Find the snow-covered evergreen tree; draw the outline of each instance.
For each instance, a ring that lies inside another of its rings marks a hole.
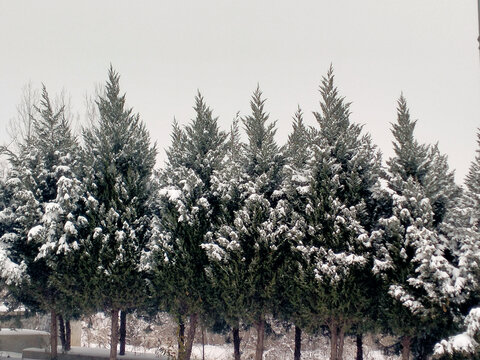
[[[459,333],[439,342],[435,347],[435,356],[439,358],[459,357],[471,358],[479,356],[480,350],[479,340],[480,336],[479,326],[480,312],[480,284],[479,280],[480,270],[480,245],[478,240],[480,235],[480,151],[477,147],[477,153],[471,165],[465,180],[465,189],[461,197],[447,213],[446,220],[441,228],[450,244],[450,256],[456,264],[458,269],[454,276],[454,286],[457,295],[454,302],[461,309],[461,314],[457,320],[459,328]],[[480,149],[480,132],[477,132],[477,142]]]
[[[233,226],[236,211],[240,209],[244,202],[244,174],[243,170],[244,148],[240,140],[239,118],[237,114],[233,121],[227,138],[225,156],[221,166],[214,174],[212,181],[213,190],[219,198],[220,204],[219,223],[207,234],[206,243],[202,245],[208,252],[212,248],[210,243],[223,226]],[[208,253],[211,258],[206,271],[213,287],[212,320],[224,321],[232,331],[234,351],[234,359],[240,360],[240,329],[243,323],[247,309],[245,309],[244,292],[241,279],[238,277],[238,273],[225,266],[225,263],[212,253]]]
[[[138,115],[125,105],[125,95],[120,95],[119,75],[110,67],[104,95],[99,96],[97,103],[99,115],[98,121],[84,131],[86,175],[86,183],[92,216],[95,226],[88,238],[87,252],[97,261],[94,279],[97,286],[91,286],[91,297],[96,300],[100,309],[111,312],[112,326],[110,358],[116,359],[117,345],[118,317],[119,311],[125,311],[138,306],[145,300],[145,284],[141,274],[140,259],[147,241],[147,233],[149,221],[149,206],[151,198],[151,180],[153,168],[155,164],[156,148],[151,145],[148,131]]]
[[[345,332],[353,325],[359,322],[372,304],[371,287],[371,276],[369,270],[371,244],[368,235],[375,217],[375,203],[372,196],[372,190],[381,172],[381,162],[380,155],[371,141],[369,135],[361,135],[362,127],[349,121],[349,104],[339,95],[334,83],[333,69],[329,69],[327,76],[323,78],[320,91],[322,97],[320,113],[314,113],[319,126],[313,135],[313,158],[308,164],[308,179],[305,186],[297,186],[296,190],[299,198],[303,197],[301,213],[302,221],[295,224],[290,231],[298,242],[295,249],[301,259],[300,263],[308,292],[303,309],[309,310],[311,321],[328,325],[331,338],[331,360],[342,359]]]
[[[78,250],[77,233],[76,227],[81,226],[82,221],[78,216],[77,207],[82,191],[77,177],[79,146],[71,132],[69,120],[66,118],[64,105],[55,111],[45,87],[43,87],[42,96],[34,118],[32,118],[32,131],[30,137],[21,144],[19,155],[11,154],[12,174],[7,183],[14,186],[16,192],[9,195],[10,203],[5,212],[11,215],[9,222],[11,226],[10,230],[2,237],[7,245],[10,258],[14,263],[25,265],[26,280],[14,287],[12,291],[19,301],[35,310],[47,311],[51,313],[51,357],[56,358],[56,313],[72,314],[78,306],[72,297],[61,291],[66,288],[64,279],[70,279],[77,270],[70,266],[70,272],[66,271],[73,259],[68,253],[72,250]]]
[[[445,157],[440,154],[437,147],[429,147],[418,143],[413,134],[416,122],[411,120],[406,100],[401,96],[398,102],[398,112],[397,123],[393,124],[394,146],[395,156],[388,161],[390,175],[385,190],[392,200],[391,213],[379,220],[379,228],[372,233],[372,240],[376,248],[376,257],[374,265],[374,272],[380,275],[383,280],[389,295],[384,299],[386,303],[384,311],[387,319],[387,326],[394,334],[402,337],[402,359],[408,359],[413,341],[421,338],[421,346],[428,347],[430,343],[426,336],[438,336],[434,332],[446,329],[453,311],[451,301],[458,294],[452,281],[455,268],[445,255],[448,249],[447,243],[440,237],[439,227],[443,220],[450,203],[459,191],[453,181],[453,175],[449,172]]]
[[[202,96],[197,94],[195,107],[196,117],[183,129],[175,122],[173,128],[171,145],[167,152],[168,159],[165,169],[160,172],[158,198],[156,208],[158,214],[149,247],[151,250],[144,260],[152,276],[152,282],[159,304],[177,318],[179,323],[179,359],[186,360],[190,358],[195,333],[199,318],[205,311],[211,292],[211,286],[204,270],[208,261],[205,251],[201,246],[206,236],[219,222],[220,206],[219,197],[213,186],[214,174],[222,168],[227,134],[220,130],[211,110],[206,104]],[[186,340],[184,337],[185,321],[188,316],[190,326]]]
[[[275,310],[276,316],[295,325],[295,338],[294,359],[299,360],[301,356],[301,341],[302,329],[310,325],[309,310],[304,300],[309,294],[305,290],[305,279],[300,264],[302,260],[294,250],[302,242],[306,228],[306,221],[303,215],[306,202],[306,191],[310,182],[309,164],[312,158],[312,130],[305,126],[302,111],[299,106],[293,118],[292,131],[289,135],[285,151],[285,162],[283,181],[279,190],[276,195],[278,201],[276,207],[273,211],[275,223],[274,235],[277,239],[277,242],[282,244],[283,260],[281,264],[277,269],[277,276],[275,302]]]
[[[240,177],[234,177],[234,181],[241,180],[240,186],[234,184],[233,189],[241,192],[237,195],[242,202],[238,209],[234,209],[233,217],[224,222],[223,226],[210,235],[203,247],[207,250],[209,258],[217,272],[224,272],[224,278],[230,277],[237,287],[235,305],[234,320],[239,321],[238,317],[243,314],[242,318],[243,322],[254,325],[257,330],[257,342],[255,359],[262,359],[264,347],[265,325],[265,317],[272,312],[278,252],[275,241],[273,224],[271,220],[272,210],[275,205],[274,195],[282,180],[283,158],[282,151],[275,141],[275,122],[269,122],[269,117],[264,108],[265,101],[258,86],[250,102],[252,114],[242,119],[248,140],[244,148],[244,158]]]
[[[14,241],[16,220],[15,215],[15,208],[13,207],[14,195],[18,191],[19,182],[17,178],[12,179],[7,176],[0,179],[0,265],[0,281],[4,287],[12,284],[16,284],[21,282],[25,275],[25,262],[17,263],[12,261],[10,257],[10,247],[13,241]]]

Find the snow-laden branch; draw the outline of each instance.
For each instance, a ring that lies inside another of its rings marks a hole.
[[[20,283],[24,277],[25,272],[26,268],[25,263],[22,262],[20,265],[13,262],[9,259],[7,251],[4,249],[0,248],[0,276],[3,281],[8,285],[12,285]]]
[[[480,308],[479,307],[471,309],[465,320],[465,324],[466,330],[462,333],[450,337],[446,340],[443,340],[434,346],[434,358],[438,358],[445,355],[453,355],[454,353],[473,354],[479,350],[479,343],[474,339],[479,335],[480,325]]]

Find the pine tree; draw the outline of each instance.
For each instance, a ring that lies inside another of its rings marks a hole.
[[[196,117],[183,130],[175,121],[172,134],[172,144],[167,151],[168,160],[165,168],[159,175],[159,184],[156,225],[153,230],[150,246],[151,252],[145,260],[151,272],[153,286],[159,305],[164,306],[179,321],[179,359],[190,359],[194,337],[199,318],[206,310],[211,291],[211,286],[205,272],[208,260],[205,251],[201,246],[206,236],[219,221],[220,205],[218,197],[213,188],[214,174],[220,169],[225,153],[226,134],[219,129],[216,119],[200,94],[197,94],[195,107]],[[184,335],[185,316],[189,318],[190,325],[186,341]]]
[[[120,311],[125,311],[138,306],[145,300],[145,285],[139,264],[141,256],[147,241],[147,232],[149,221],[149,203],[152,196],[150,182],[155,161],[156,151],[155,146],[151,146],[148,132],[140,117],[125,105],[125,95],[120,95],[119,76],[110,66],[104,95],[99,96],[97,103],[99,114],[98,122],[84,132],[85,152],[85,159],[90,168],[87,174],[87,190],[91,194],[89,200],[95,208],[92,216],[95,226],[89,238],[88,252],[97,262],[92,298],[97,300],[98,306],[111,314],[112,324],[110,359],[116,359],[117,349],[118,315]]]
[[[405,100],[402,95],[398,102],[398,121],[393,127],[395,157],[388,161],[390,175],[386,190],[392,200],[391,214],[379,220],[380,228],[372,234],[372,240],[375,244],[377,254],[373,271],[381,276],[389,296],[384,299],[386,303],[384,311],[389,329],[395,334],[402,337],[402,358],[408,359],[413,341],[421,338],[422,346],[428,347],[430,343],[426,336],[435,337],[439,329],[446,329],[453,310],[449,305],[455,293],[451,275],[456,272],[454,266],[446,257],[447,245],[442,239],[439,229],[452,198],[458,191],[449,172],[445,157],[441,156],[436,146],[432,148],[418,143],[413,136],[415,122],[410,120],[409,111]]]
[[[44,85],[40,105],[35,107],[36,114],[32,121],[32,130],[30,136],[19,146],[20,150],[19,155],[11,154],[12,176],[8,183],[16,184],[15,193],[10,198],[8,212],[14,216],[10,219],[11,230],[3,236],[7,238],[9,255],[12,261],[25,266],[26,280],[15,286],[12,290],[18,300],[35,310],[51,312],[51,356],[55,359],[57,346],[56,313],[72,313],[77,306],[74,299],[63,292],[62,279],[67,279],[75,273],[72,268],[70,272],[58,270],[71,263],[72,258],[69,252],[79,248],[76,238],[78,220],[77,205],[82,192],[77,177],[76,171],[79,149],[75,137],[71,134],[70,125],[63,106],[55,111]]]
[[[331,339],[331,360],[342,358],[345,333],[354,325],[361,322],[365,313],[372,304],[372,277],[369,271],[369,265],[371,261],[371,246],[368,234],[374,223],[376,204],[371,193],[381,173],[381,160],[379,154],[368,135],[361,135],[362,127],[349,121],[349,104],[339,95],[334,83],[333,71],[331,68],[322,81],[320,92],[322,97],[320,113],[314,113],[320,128],[313,133],[313,159],[308,164],[308,182],[296,190],[303,198],[302,222],[290,231],[299,241],[294,250],[298,255],[306,290],[310,295],[302,308],[308,312],[313,323],[319,320],[329,328]]]
[[[302,111],[299,106],[293,118],[292,131],[289,136],[285,150],[286,163],[284,169],[283,181],[277,196],[278,200],[277,205],[273,212],[276,224],[274,233],[278,243],[282,243],[283,259],[282,264],[277,270],[278,278],[275,298],[276,316],[295,325],[295,338],[294,359],[299,360],[301,356],[301,341],[302,329],[310,325],[308,317],[309,312],[303,299],[310,295],[305,290],[305,281],[304,274],[299,264],[303,259],[298,257],[298,252],[292,251],[302,242],[306,228],[306,222],[302,212],[306,202],[305,192],[309,190],[309,180],[310,174],[308,166],[313,155],[311,142],[312,130],[307,128],[304,123]]]
[[[479,357],[480,347],[478,343],[480,313],[479,309],[480,295],[480,285],[479,281],[480,263],[478,256],[480,249],[478,242],[480,234],[480,205],[480,151],[477,147],[477,154],[471,164],[465,180],[465,189],[462,195],[449,210],[441,229],[450,243],[448,248],[450,251],[449,256],[455,264],[458,270],[454,275],[453,279],[455,295],[454,304],[459,307],[460,313],[456,322],[458,326],[456,334],[436,344],[434,351],[436,357],[452,357],[462,354],[467,358]],[[477,132],[477,142],[480,149],[480,132]]]
[[[258,86],[250,102],[252,114],[242,119],[248,140],[245,146],[240,186],[235,185],[233,189],[241,191],[237,195],[241,201],[241,205],[233,210],[233,218],[227,219],[219,229],[210,235],[209,241],[204,244],[209,258],[217,272],[224,272],[224,277],[229,277],[236,286],[235,293],[233,320],[239,322],[240,315],[245,323],[254,325],[257,331],[256,359],[262,359],[264,349],[265,317],[273,311],[273,298],[278,262],[272,218],[272,209],[275,205],[274,195],[282,180],[283,158],[282,151],[275,142],[275,122],[268,123],[269,116],[264,110],[265,101]],[[229,284],[224,292],[228,293],[234,284]]]
[[[220,222],[207,234],[206,242],[202,245],[207,253],[211,257],[211,243],[215,235],[219,233],[223,226],[233,226],[236,211],[240,209],[244,201],[243,193],[244,175],[242,165],[244,155],[243,150],[243,145],[240,140],[239,118],[237,114],[233,121],[227,140],[224,160],[221,167],[214,174],[212,185],[220,200]],[[211,258],[206,270],[213,287],[212,306],[212,322],[224,321],[232,331],[234,350],[234,359],[240,360],[240,337],[239,332],[246,313],[242,282],[237,271],[225,267],[225,263],[215,256]]]

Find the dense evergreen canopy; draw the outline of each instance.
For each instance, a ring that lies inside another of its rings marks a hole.
[[[56,347],[56,314],[68,319],[99,311],[109,312],[112,320],[111,359],[116,359],[119,311],[168,312],[178,321],[178,359],[189,360],[198,324],[232,330],[235,360],[241,359],[240,331],[253,325],[257,333],[255,360],[263,359],[265,334],[271,320],[277,319],[295,326],[296,339],[294,357],[300,359],[301,332],[329,334],[331,345],[330,360],[342,360],[345,336],[355,335],[360,346],[363,333],[388,333],[397,337],[405,360],[412,354],[420,360],[434,351],[436,357],[478,356],[480,282],[479,240],[480,155],[473,161],[463,189],[457,185],[439,144],[421,144],[414,136],[416,121],[412,120],[403,94],[398,101],[397,120],[392,126],[394,156],[383,165],[380,153],[368,133],[350,119],[350,106],[336,86],[332,67],[320,83],[320,110],[313,113],[316,126],[307,126],[300,106],[294,115],[287,143],[282,147],[275,139],[277,124],[266,111],[266,101],[259,87],[252,94],[249,115],[236,115],[228,132],[224,132],[200,93],[195,98],[195,117],[184,127],[174,120],[165,166],[155,171],[156,148],[146,127],[121,94],[118,73],[110,68],[105,88],[96,99],[97,118],[86,127],[80,140],[72,133],[69,112],[63,105],[53,105],[44,86],[41,97],[31,110],[31,128],[16,149],[0,148],[9,158],[9,167],[0,181],[0,282],[17,301],[31,310],[51,313],[52,346]]]

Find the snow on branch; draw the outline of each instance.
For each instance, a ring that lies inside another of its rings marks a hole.
[[[438,358],[447,355],[453,355],[454,353],[471,354],[475,353],[479,349],[479,345],[475,338],[479,335],[480,325],[480,308],[479,307],[471,309],[465,320],[466,330],[462,333],[450,337],[446,340],[443,340],[435,345],[434,350],[434,358]]]

